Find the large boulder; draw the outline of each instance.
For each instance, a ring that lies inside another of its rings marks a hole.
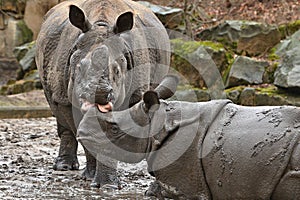
[[[239,40],[237,44],[237,52],[241,54],[245,54],[250,56],[254,56],[261,55],[265,53],[280,42],[281,38],[281,35],[277,27],[275,26],[266,25],[258,23],[259,24],[246,26],[243,30],[241,34],[241,38]]]
[[[27,73],[22,80],[17,80],[19,81],[12,80],[8,81],[7,85],[3,85],[0,89],[0,95],[6,95],[17,94],[27,92],[38,89],[42,89],[42,87],[37,70],[33,70],[29,72],[31,73]]]
[[[0,59],[1,57],[10,58],[14,58],[13,49],[16,47],[21,45],[32,41],[32,37],[33,35],[31,31],[27,26],[24,21],[24,20],[20,19],[16,19],[10,16],[7,20],[7,25],[5,29],[4,30],[0,30]]]
[[[228,56],[222,44],[208,41],[186,41],[179,39],[171,40],[172,49],[171,66],[173,68],[189,82],[185,84],[189,84],[195,87],[202,88],[208,87],[212,84],[211,81],[216,81],[217,76],[222,78],[225,74],[229,65],[228,60]]]
[[[18,74],[18,79],[22,79],[26,73],[28,73],[33,70],[37,69],[35,61],[35,53],[36,49],[35,40],[34,42],[28,43],[25,44],[19,47],[16,47],[14,50],[15,55],[20,64],[20,68]]]
[[[1,10],[15,14],[21,15],[23,14],[25,10],[26,0],[3,0],[5,1],[1,1]]]
[[[33,34],[33,39],[36,39],[40,29],[43,19],[44,15],[46,14],[48,10],[57,4],[65,0],[27,0],[26,5],[24,19],[29,28],[32,30]]]
[[[265,71],[269,65],[269,63],[265,61],[261,61],[251,58],[243,56],[238,56],[235,60],[230,70],[226,85],[226,87],[231,87],[240,85],[255,84],[262,84],[263,82],[263,78]]]
[[[175,8],[164,6],[156,5],[147,1],[137,1],[141,4],[151,9],[157,16],[164,25],[167,28],[172,29],[176,29],[183,19],[182,14],[183,14],[183,10],[179,8]]]
[[[16,79],[17,75],[17,71],[20,67],[19,63],[14,59],[1,59],[0,62],[0,89],[1,87],[1,86],[6,84],[7,82],[8,81],[12,79]]]
[[[277,52],[277,54],[281,56],[282,60],[277,69],[275,73],[275,79],[274,84],[280,87],[295,90],[299,93],[300,91],[300,39],[299,41],[300,35],[300,30],[299,30],[291,36],[291,38],[282,42],[279,46]]]
[[[292,50],[298,48],[299,48],[300,44],[300,39],[299,41],[300,35],[300,29],[293,34],[293,35],[286,39],[281,41],[276,47],[276,51],[275,53],[279,56],[283,57],[286,53],[287,51]]]
[[[5,0],[0,2],[1,6],[0,19],[0,58],[14,58],[13,49],[18,46],[30,42],[35,39],[39,31],[44,16],[49,9],[55,5],[63,1],[64,0],[42,0],[44,1],[36,0]]]
[[[205,40],[212,40],[221,42],[231,46],[237,53],[250,56],[256,56],[265,53],[273,47],[280,42],[281,36],[280,32],[276,26],[268,25],[262,23],[247,21],[229,20],[216,26],[209,29],[204,30],[198,34],[198,38]]]
[[[22,19],[25,10],[26,0],[7,0],[3,1],[0,1],[1,5],[0,20],[0,58],[14,58],[13,52],[13,48],[20,45],[24,44],[24,43],[32,41],[32,33],[25,23]]]
[[[281,37],[282,39],[286,39],[287,37],[292,35],[300,29],[300,19],[297,19],[299,20],[288,22],[290,23],[280,25],[279,28],[279,29],[281,33]]]
[[[189,89],[180,89],[175,92],[174,96],[172,96],[169,100],[187,101],[192,102],[202,102],[211,100],[210,94],[208,90],[204,90],[193,88]]]
[[[23,45],[14,49],[15,56],[19,62],[19,67],[16,74],[17,74],[16,80],[12,79],[9,80],[6,85],[3,85],[0,90],[0,94],[5,94],[5,95],[22,93],[24,92],[28,92],[37,89],[41,89],[42,87],[40,81],[39,75],[36,67],[35,60],[35,55],[36,47],[35,42],[31,42]]]
[[[295,49],[293,50],[287,51],[284,57],[282,62],[278,67],[278,68],[275,73],[275,79],[274,84],[278,86],[283,88],[292,89],[297,91],[300,92],[300,53],[299,49]]]
[[[227,98],[233,101],[234,103],[243,105],[248,106],[274,106],[289,105],[300,106],[300,96],[296,96],[281,90],[272,84],[261,84],[263,85],[247,86],[239,86],[231,88],[226,90]]]

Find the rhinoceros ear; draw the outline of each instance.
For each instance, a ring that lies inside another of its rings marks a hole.
[[[82,30],[83,34],[84,33],[91,29],[91,25],[87,19],[84,13],[81,9],[74,5],[71,5],[70,8],[69,15],[69,19],[71,23],[71,24],[78,28]]]
[[[153,111],[151,112],[155,111],[159,108],[160,102],[158,96],[158,94],[154,91],[148,91],[143,95],[143,99],[146,112]]]
[[[123,32],[128,31],[132,29],[134,23],[133,14],[132,12],[128,12],[121,14],[118,18],[113,30],[115,34],[118,34]]]
[[[157,92],[159,99],[166,99],[172,97],[176,91],[179,82],[179,78],[177,76],[173,75],[168,75],[164,77],[164,78],[161,82],[155,89],[154,91]]]

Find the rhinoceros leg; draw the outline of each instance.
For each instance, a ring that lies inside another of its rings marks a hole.
[[[95,188],[104,187],[102,186],[107,187],[115,189],[119,189],[120,187],[119,178],[118,180],[117,173],[117,169],[116,171],[117,165],[117,161],[105,156],[97,155],[96,171],[95,174],[94,178],[91,184],[91,187],[97,187]]]
[[[282,200],[284,199],[289,200],[300,199],[300,142],[295,148],[288,166],[285,173],[274,191],[271,199],[274,200]]]
[[[155,197],[160,200],[164,200],[165,199],[162,193],[162,188],[159,182],[157,181],[153,181],[155,182],[152,182],[148,189],[145,193],[145,196],[154,197]]]
[[[96,160],[93,155],[91,155],[87,149],[83,146],[85,152],[86,160],[86,166],[84,171],[82,175],[84,179],[93,179],[95,175],[96,168],[96,164],[97,164]]]
[[[77,151],[78,143],[72,131],[68,130],[57,121],[57,126],[58,134],[60,138],[60,141],[59,154],[55,161],[53,168],[54,170],[58,170],[62,171],[67,170],[78,170],[79,166],[79,163],[77,157]]]

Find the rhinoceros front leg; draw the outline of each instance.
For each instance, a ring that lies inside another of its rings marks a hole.
[[[165,199],[162,193],[162,188],[159,182],[157,181],[153,181],[155,182],[152,182],[148,189],[145,193],[145,196],[154,197],[155,197],[160,200],[164,200]]]
[[[94,178],[91,184],[91,187],[95,187],[97,188],[102,187],[106,187],[114,189],[120,189],[120,183],[117,174],[117,169],[116,171],[117,165],[117,161],[108,157],[97,154],[96,165],[96,169]]]
[[[57,122],[57,126],[58,134],[60,138],[60,141],[59,154],[55,161],[53,168],[55,170],[63,171],[68,170],[78,170],[79,168],[79,163],[77,157],[77,151],[78,143],[72,131],[67,129],[60,124],[58,120]]]
[[[86,160],[86,166],[84,171],[82,175],[83,178],[86,179],[90,179],[92,180],[94,178],[96,169],[96,165],[97,163],[95,157],[83,146],[85,152]]]

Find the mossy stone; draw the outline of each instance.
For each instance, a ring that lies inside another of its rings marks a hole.
[[[172,39],[171,43],[173,51],[171,59],[171,67],[173,68],[189,81],[189,84],[193,85],[194,87],[203,88],[207,87],[204,79],[201,74],[201,68],[198,69],[189,62],[194,59],[199,65],[199,67],[203,66],[197,60],[197,59],[202,62],[205,63],[209,62],[215,66],[223,78],[227,70],[228,64],[228,59],[233,57],[231,53],[227,53],[223,45],[217,42],[207,41],[185,41],[181,39]],[[201,57],[202,53],[204,57]]]
[[[276,69],[277,71],[278,65],[280,63],[276,62],[274,62],[271,64],[267,67],[266,67],[265,71],[263,75],[263,83],[273,83],[275,79],[275,74],[274,76]]]
[[[17,45],[21,45],[25,43],[31,42],[33,39],[33,33],[27,26],[24,20],[19,20],[17,24],[17,36],[18,42],[17,40]]]
[[[16,84],[9,86],[8,91],[7,89],[7,93],[8,95],[22,93],[24,92],[23,87],[23,83],[16,83]]]
[[[300,20],[296,20],[296,21],[291,22],[287,24],[284,24],[279,26],[279,30],[281,34],[281,39],[285,39],[286,37],[290,36],[296,32],[300,29]]]
[[[241,105],[250,106],[255,106],[255,89],[250,87],[246,87],[242,92],[240,96],[240,99]]]

